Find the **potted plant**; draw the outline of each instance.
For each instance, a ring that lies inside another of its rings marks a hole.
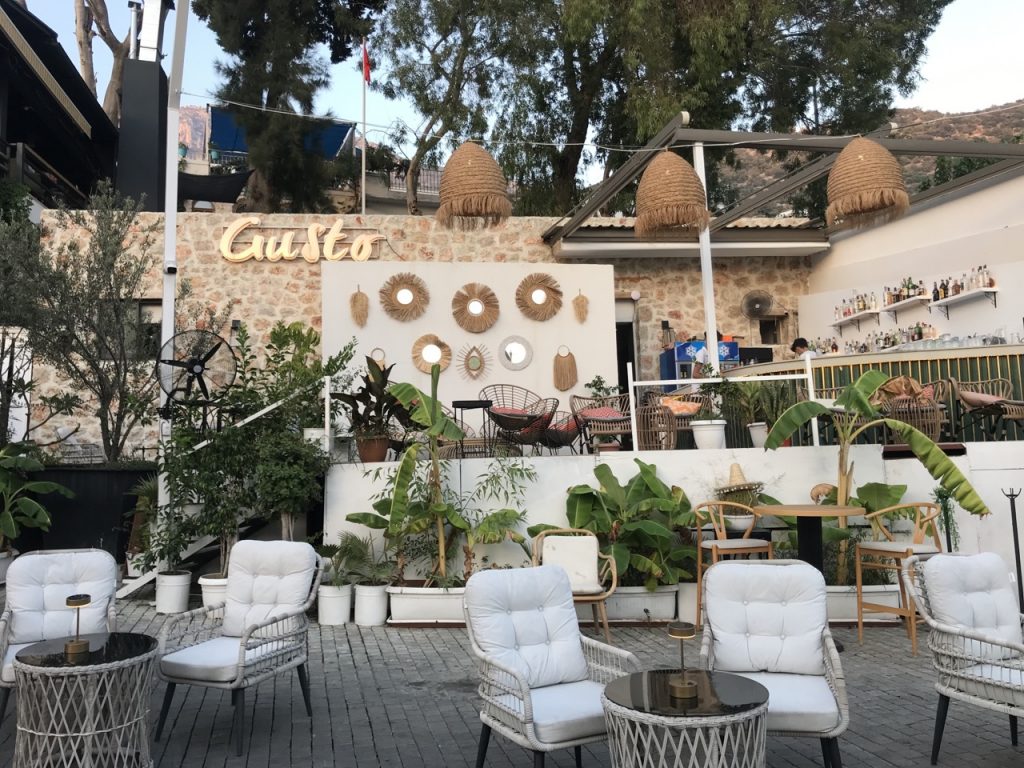
[[[158,479],[155,475],[143,479],[130,489],[129,494],[136,496],[136,503],[131,515],[130,532],[125,554],[126,574],[127,578],[134,578],[142,575],[141,558],[148,546],[150,528],[155,518],[155,513],[158,507]]]
[[[366,548],[363,542],[351,532],[341,533],[337,544],[324,544],[318,547],[318,553],[327,560],[324,578],[318,589],[318,622],[323,626],[335,626],[347,624],[351,620],[352,612],[353,581],[357,578],[352,566],[363,564],[358,562]]]
[[[310,503],[322,500],[321,480],[330,463],[328,455],[317,445],[307,441],[298,432],[286,430],[282,431],[262,432],[259,437],[258,460],[254,474],[255,495],[259,507],[265,517],[279,516],[281,524],[281,539],[289,541],[294,540],[295,519],[304,513]]]
[[[760,383],[759,399],[758,406],[761,414],[767,423],[769,429],[774,425],[793,402],[791,392],[786,382],[778,381],[766,381]],[[791,439],[787,438],[782,444],[787,446],[791,444]]]
[[[191,573],[181,568],[182,555],[193,540],[191,522],[183,508],[173,503],[160,510],[156,524],[151,527],[146,550],[141,556],[142,570],[160,568],[156,577],[156,612],[163,614],[183,613],[188,609],[191,580]]]
[[[695,443],[698,449],[723,449],[727,447],[726,438],[726,431],[727,421],[719,409],[713,403],[702,406],[690,422]]]
[[[189,149],[188,145],[184,142],[179,141],[177,149],[178,157],[183,160],[186,158]]]
[[[353,435],[356,441],[360,460],[366,463],[383,461],[388,451],[392,417],[396,414],[397,402],[393,394],[389,393],[389,377],[394,365],[388,366],[382,369],[371,357],[366,356],[366,371],[362,377],[362,385],[353,392],[340,395],[339,398],[347,410]]]
[[[208,155],[210,163],[218,163],[221,155],[219,147],[214,141],[210,140],[208,143]]]
[[[386,623],[388,615],[388,597],[387,588],[393,579],[395,564],[386,543],[375,543],[371,536],[359,537],[352,534],[345,544],[344,563],[354,587],[355,604],[354,615],[355,624],[359,626],[380,626]]]
[[[734,396],[733,403],[741,422],[746,425],[753,447],[762,448],[767,437],[768,425],[763,416],[762,399],[762,386],[760,382],[751,381],[735,382]]]
[[[11,541],[17,537],[23,528],[37,528],[48,531],[51,521],[48,512],[33,496],[54,493],[69,497],[74,496],[71,491],[58,483],[30,479],[30,473],[43,471],[43,464],[27,453],[24,445],[9,444],[0,450],[0,499],[2,506],[0,513],[0,583],[6,583],[6,573],[12,560],[17,554],[11,546]]]

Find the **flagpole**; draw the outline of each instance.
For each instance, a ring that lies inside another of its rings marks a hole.
[[[361,182],[360,186],[361,200],[361,214],[365,216],[366,212],[366,160],[368,145],[366,133],[366,101],[368,77],[366,42],[365,37],[362,39],[363,53],[362,106],[362,138],[363,144],[361,162]]]

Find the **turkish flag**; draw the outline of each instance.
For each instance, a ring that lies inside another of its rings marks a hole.
[[[363,76],[366,83],[370,83],[370,60],[365,40],[362,45],[362,56]]]

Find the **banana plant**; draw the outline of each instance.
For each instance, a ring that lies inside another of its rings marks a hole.
[[[881,415],[870,402],[872,395],[891,378],[878,370],[872,369],[865,372],[854,382],[847,386],[836,400],[836,408],[830,409],[815,401],[799,402],[787,409],[771,428],[764,449],[776,449],[805,424],[817,417],[829,418],[834,425],[839,449],[836,503],[843,506],[849,503],[852,489],[854,464],[850,459],[850,450],[859,436],[875,427],[884,426],[900,436],[915,456],[935,480],[957,500],[964,509],[976,515],[987,515],[989,510],[968,480],[938,445],[927,436],[908,423]]]
[[[58,483],[46,481],[36,481],[28,479],[29,473],[41,471],[44,467],[39,461],[23,453],[23,448],[12,443],[0,450],[0,552],[10,548],[10,541],[16,538],[23,528],[38,528],[49,531],[51,519],[46,509],[31,496],[55,492],[67,497],[73,497],[73,492]]]

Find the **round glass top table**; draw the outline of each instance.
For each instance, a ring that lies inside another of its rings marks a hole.
[[[14,768],[98,768],[103,765],[124,768],[152,768],[149,729],[149,706],[158,645],[156,639],[144,634],[115,632],[81,635],[89,645],[88,652],[73,658],[65,656],[65,643],[75,638],[52,639],[29,645],[16,653],[14,663],[17,691],[17,729],[14,760]]]
[[[669,680],[681,673],[677,670],[650,670],[615,679],[606,686],[602,700],[608,729],[612,768],[765,768],[766,716],[769,693],[761,684],[738,675],[720,671],[686,670],[682,674],[695,685],[696,696],[684,699],[672,697]]]

